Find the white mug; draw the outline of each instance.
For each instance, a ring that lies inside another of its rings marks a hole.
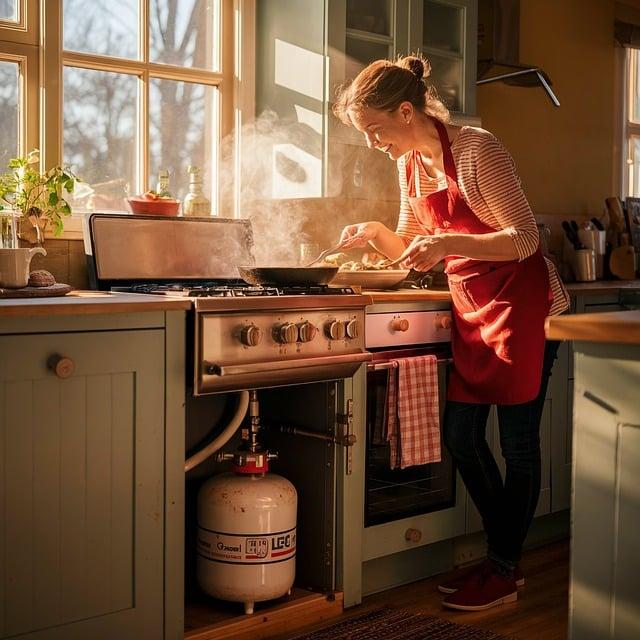
[[[27,287],[30,272],[29,268],[32,259],[36,254],[47,255],[44,249],[40,247],[11,249],[13,248],[0,249],[0,287],[11,288],[18,288]]]

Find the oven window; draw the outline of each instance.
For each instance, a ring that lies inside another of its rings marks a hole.
[[[390,448],[386,438],[386,399],[389,373],[388,369],[369,371],[367,378],[367,433],[365,499],[365,526],[371,526],[451,507],[455,504],[455,471],[452,459],[443,446],[441,462],[411,467],[402,470],[390,468]],[[442,417],[445,397],[447,366],[444,362],[439,367],[440,408]]]

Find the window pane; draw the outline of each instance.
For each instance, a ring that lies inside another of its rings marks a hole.
[[[640,197],[640,136],[632,136],[629,140],[630,149],[629,182],[629,191],[628,195],[632,197]]]
[[[0,20],[11,21],[17,21],[18,0],[0,0]]]
[[[219,97],[217,88],[198,84],[156,79],[152,79],[150,84],[149,109],[150,126],[149,131],[150,165],[149,186],[155,189],[159,171],[166,168],[170,175],[170,193],[182,201],[188,192],[189,177],[187,171],[189,165],[199,166],[203,175],[204,195],[212,201],[212,213],[216,213],[216,200],[212,176],[218,175],[215,160],[217,156],[216,142],[218,137],[219,105]]]
[[[458,53],[462,53],[464,28],[464,8],[456,7],[441,3],[437,1],[426,0],[424,4],[423,17],[423,46]]]
[[[392,13],[392,3],[388,0],[347,0],[346,13],[346,24],[347,28],[387,35],[391,35]]]
[[[3,171],[9,159],[18,155],[18,129],[19,125],[18,108],[19,84],[19,64],[1,61],[0,66],[0,123],[3,123],[0,127],[0,167]]]
[[[182,66],[194,67],[218,71],[219,66],[220,37],[219,33],[220,4],[219,0],[164,0],[153,0],[150,4],[150,61]]]
[[[127,58],[138,58],[138,27],[139,21],[138,0],[84,0],[64,0],[63,7],[64,48],[68,50]]]
[[[66,67],[63,76],[63,114],[63,161],[70,165],[86,183],[83,188],[90,186],[93,192],[86,195],[85,202],[77,202],[76,206],[97,210],[127,210],[125,196],[140,191],[136,181],[138,80],[136,76]]]

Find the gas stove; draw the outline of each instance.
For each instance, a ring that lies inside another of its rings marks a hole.
[[[135,293],[187,297],[229,297],[234,298],[280,296],[294,296],[353,295],[357,293],[352,287],[331,287],[327,285],[289,286],[276,287],[272,286],[253,286],[240,281],[212,281],[210,282],[193,282],[143,283],[133,284],[123,287],[112,287],[113,290]]]
[[[192,300],[192,310],[188,313],[187,354],[194,395],[338,379],[352,376],[362,363],[371,359],[364,342],[365,307],[371,300],[348,287],[315,286],[259,287],[249,285],[238,279],[236,264],[251,264],[252,233],[249,221],[206,218],[171,218],[144,216],[93,214],[89,221],[90,250],[87,257],[94,288],[145,294],[186,297]]]

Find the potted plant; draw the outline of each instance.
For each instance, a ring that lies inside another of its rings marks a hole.
[[[52,223],[56,237],[62,232],[64,225],[63,217],[71,214],[71,208],[64,196],[67,193],[73,193],[78,178],[68,167],[56,166],[41,173],[39,166],[40,162],[40,150],[34,149],[25,157],[14,158],[9,161],[8,166],[9,171],[0,176],[0,210],[10,210],[22,220],[28,221],[35,229],[37,244],[43,244],[45,226]],[[5,217],[2,227],[12,224],[10,219]],[[2,233],[3,238],[8,237],[10,232],[3,227]],[[15,230],[13,234],[15,243]]]

